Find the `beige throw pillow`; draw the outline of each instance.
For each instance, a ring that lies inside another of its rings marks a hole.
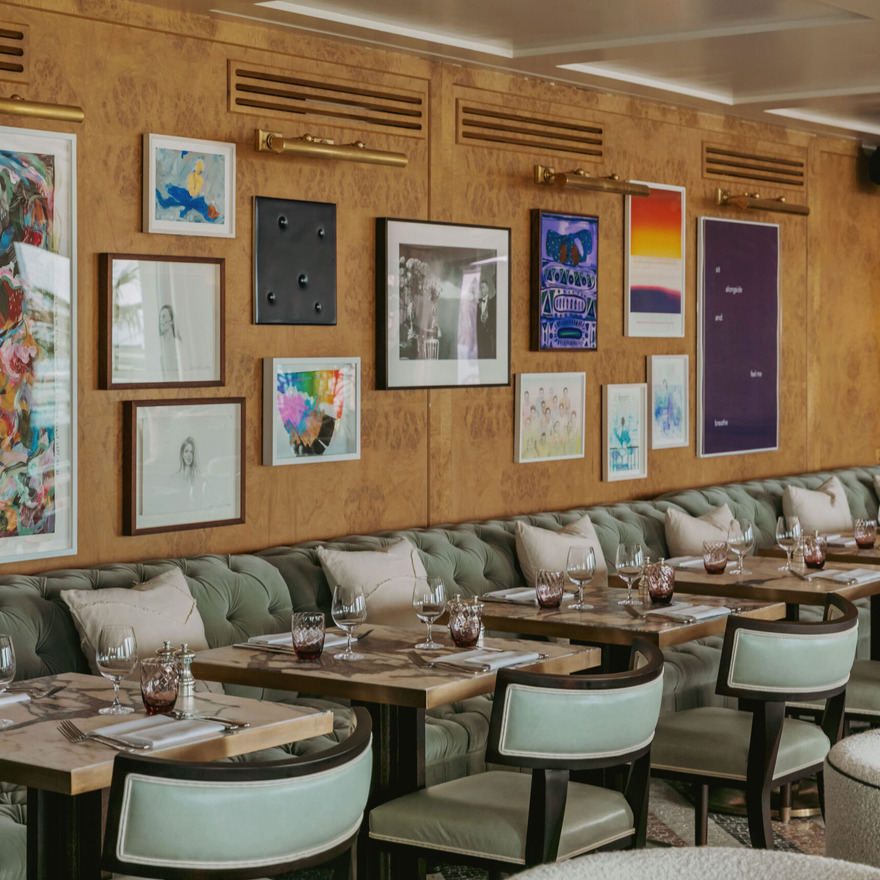
[[[832,476],[816,490],[787,485],[783,493],[783,513],[787,517],[797,516],[802,529],[810,531],[817,530],[828,532],[840,532],[852,529],[853,520],[843,485],[836,476]]]
[[[703,541],[727,540],[728,530],[733,516],[728,504],[723,504],[698,517],[670,508],[665,511],[665,535],[670,557],[687,556],[703,556]]]
[[[338,584],[362,584],[366,597],[368,622],[381,625],[414,627],[419,623],[412,608],[412,596],[415,578],[427,578],[427,573],[418,551],[405,537],[379,550],[371,551],[349,551],[336,549],[332,547],[319,547],[317,553],[331,591]]]
[[[153,655],[168,639],[175,648],[186,642],[193,651],[207,650],[208,646],[203,623],[183,573],[176,566],[146,582],[134,585],[130,588],[113,588],[90,590],[63,590],[60,595],[68,607],[81,640],[82,649],[94,674],[100,674],[95,664],[95,653],[101,628],[105,625],[126,624],[133,626],[140,659]],[[137,677],[138,672],[129,677]]]
[[[517,556],[527,585],[535,587],[535,572],[540,569],[565,570],[568,549],[573,546],[585,545],[593,548],[597,567],[596,575],[590,585],[607,586],[607,564],[597,535],[588,514],[567,525],[558,532],[517,521],[515,531]]]

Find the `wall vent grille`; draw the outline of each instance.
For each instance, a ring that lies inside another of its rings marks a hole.
[[[768,184],[801,190],[806,187],[806,160],[801,150],[785,155],[752,152],[748,150],[704,144],[703,153],[704,176],[713,179],[718,178],[731,179],[759,184]]]
[[[420,137],[425,137],[427,92],[401,87],[399,83],[366,85],[359,82],[315,74],[313,67],[309,75],[229,61],[229,89],[230,111],[250,114],[284,116],[323,121],[366,130],[377,130]]]
[[[29,32],[27,26],[0,23],[0,80],[16,82],[27,82],[29,78],[28,74],[29,60],[28,46],[29,40]]]
[[[562,153],[597,160],[603,157],[603,126],[568,119],[513,111],[502,107],[458,100],[457,105],[457,131],[459,143],[497,147],[516,147],[544,153]]]

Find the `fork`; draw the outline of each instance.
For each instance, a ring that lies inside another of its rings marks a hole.
[[[63,720],[58,725],[58,729],[67,740],[75,744],[81,743],[91,739],[121,751],[127,751],[146,750],[152,747],[148,744],[140,745],[110,736],[93,732],[84,732],[70,720]]]
[[[477,673],[490,671],[491,666],[483,664],[479,666],[468,667],[449,661],[439,660],[427,660],[415,651],[410,651],[406,653],[410,659],[418,666],[429,669],[436,669],[460,673],[465,672]]]
[[[653,618],[666,622],[681,623],[695,623],[697,618],[687,615],[678,615],[674,616],[658,612],[647,613],[640,611],[632,605],[622,605],[624,610],[633,617],[641,620],[648,621]]]

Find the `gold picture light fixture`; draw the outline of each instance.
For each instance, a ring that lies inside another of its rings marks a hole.
[[[733,207],[745,210],[750,209],[771,211],[805,216],[809,214],[810,210],[808,206],[788,203],[784,197],[772,198],[763,198],[757,193],[732,194],[728,191],[718,188],[716,192],[716,205]]]
[[[398,167],[405,167],[408,162],[407,155],[396,152],[368,149],[362,141],[356,141],[352,144],[338,145],[332,139],[316,137],[308,134],[292,139],[283,137],[280,133],[256,129],[256,151],[271,151],[279,154],[288,153],[302,157],[335,159]]]
[[[613,174],[607,177],[592,177],[589,172],[579,168],[569,172],[557,173],[554,168],[536,164],[534,168],[534,177],[536,184],[555,185],[561,187],[569,187],[637,196],[650,196],[650,190],[648,186],[620,179],[618,175]]]
[[[84,120],[84,112],[81,107],[70,105],[52,104],[26,100],[19,95],[15,94],[8,98],[0,97],[0,115],[13,115],[79,123]]]

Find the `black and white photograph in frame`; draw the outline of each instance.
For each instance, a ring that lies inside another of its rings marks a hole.
[[[125,425],[124,448],[124,534],[139,534],[244,522],[244,474],[243,463],[245,412],[244,397],[210,400],[130,401],[124,403]]]
[[[377,222],[377,388],[386,389],[510,384],[510,229],[379,218]]]

